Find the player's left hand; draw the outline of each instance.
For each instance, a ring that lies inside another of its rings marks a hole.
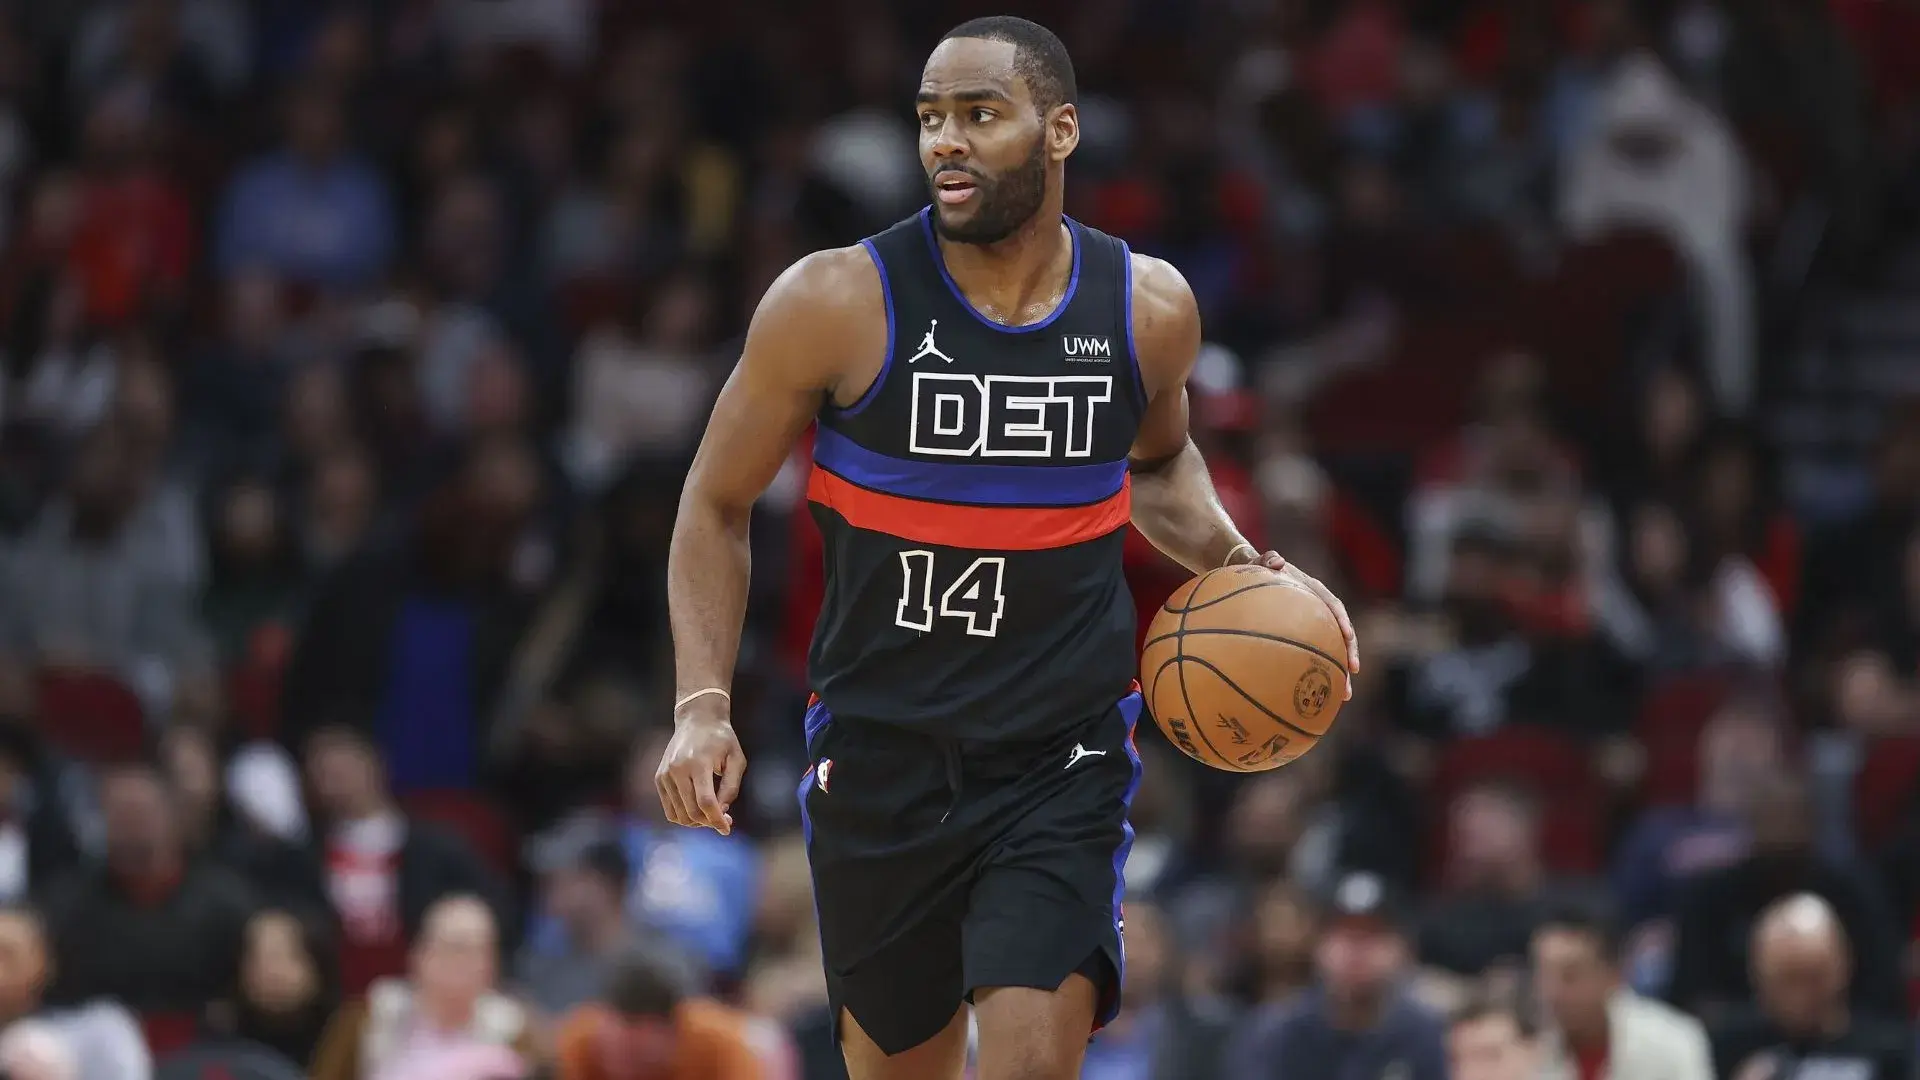
[[[1320,581],[1291,564],[1277,552],[1268,551],[1251,561],[1283,575],[1305,587],[1323,600],[1335,616],[1346,643],[1348,675],[1344,698],[1349,701],[1353,695],[1353,679],[1360,671],[1360,658],[1356,634],[1344,603]]]

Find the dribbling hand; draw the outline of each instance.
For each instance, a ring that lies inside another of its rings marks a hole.
[[[656,785],[666,817],[675,824],[691,827],[709,827],[728,836],[734,823],[729,810],[740,793],[746,762],[724,701],[702,701],[687,704],[675,719],[675,730],[656,772]]]
[[[1335,617],[1346,642],[1348,676],[1343,700],[1350,700],[1353,695],[1353,677],[1360,672],[1360,658],[1356,634],[1344,603],[1320,581],[1289,563],[1277,552],[1269,551],[1244,561],[1268,568],[1309,590],[1325,602]],[[1250,544],[1239,549],[1244,552],[1252,550]]]

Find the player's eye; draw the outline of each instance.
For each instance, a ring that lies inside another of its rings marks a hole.
[[[991,121],[996,116],[991,110],[984,108],[976,108],[970,111],[970,121],[976,124],[983,124]]]
[[[937,127],[940,121],[939,114],[929,111],[921,113],[919,119],[923,128],[931,129]]]

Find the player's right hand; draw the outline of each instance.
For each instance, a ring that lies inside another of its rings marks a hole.
[[[723,708],[696,713],[692,704],[675,720],[675,730],[656,772],[656,784],[667,819],[685,827],[710,827],[724,835],[730,834],[733,822],[729,809],[740,793],[746,761],[729,717]]]

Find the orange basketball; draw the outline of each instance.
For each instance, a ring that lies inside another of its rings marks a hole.
[[[1310,750],[1331,727],[1344,699],[1346,643],[1334,616],[1321,597],[1263,566],[1241,565],[1210,570],[1176,590],[1154,617],[1143,651],[1140,677],[1149,710],[1170,741],[1190,757],[1215,768],[1238,772],[1266,771],[1288,763]]]

